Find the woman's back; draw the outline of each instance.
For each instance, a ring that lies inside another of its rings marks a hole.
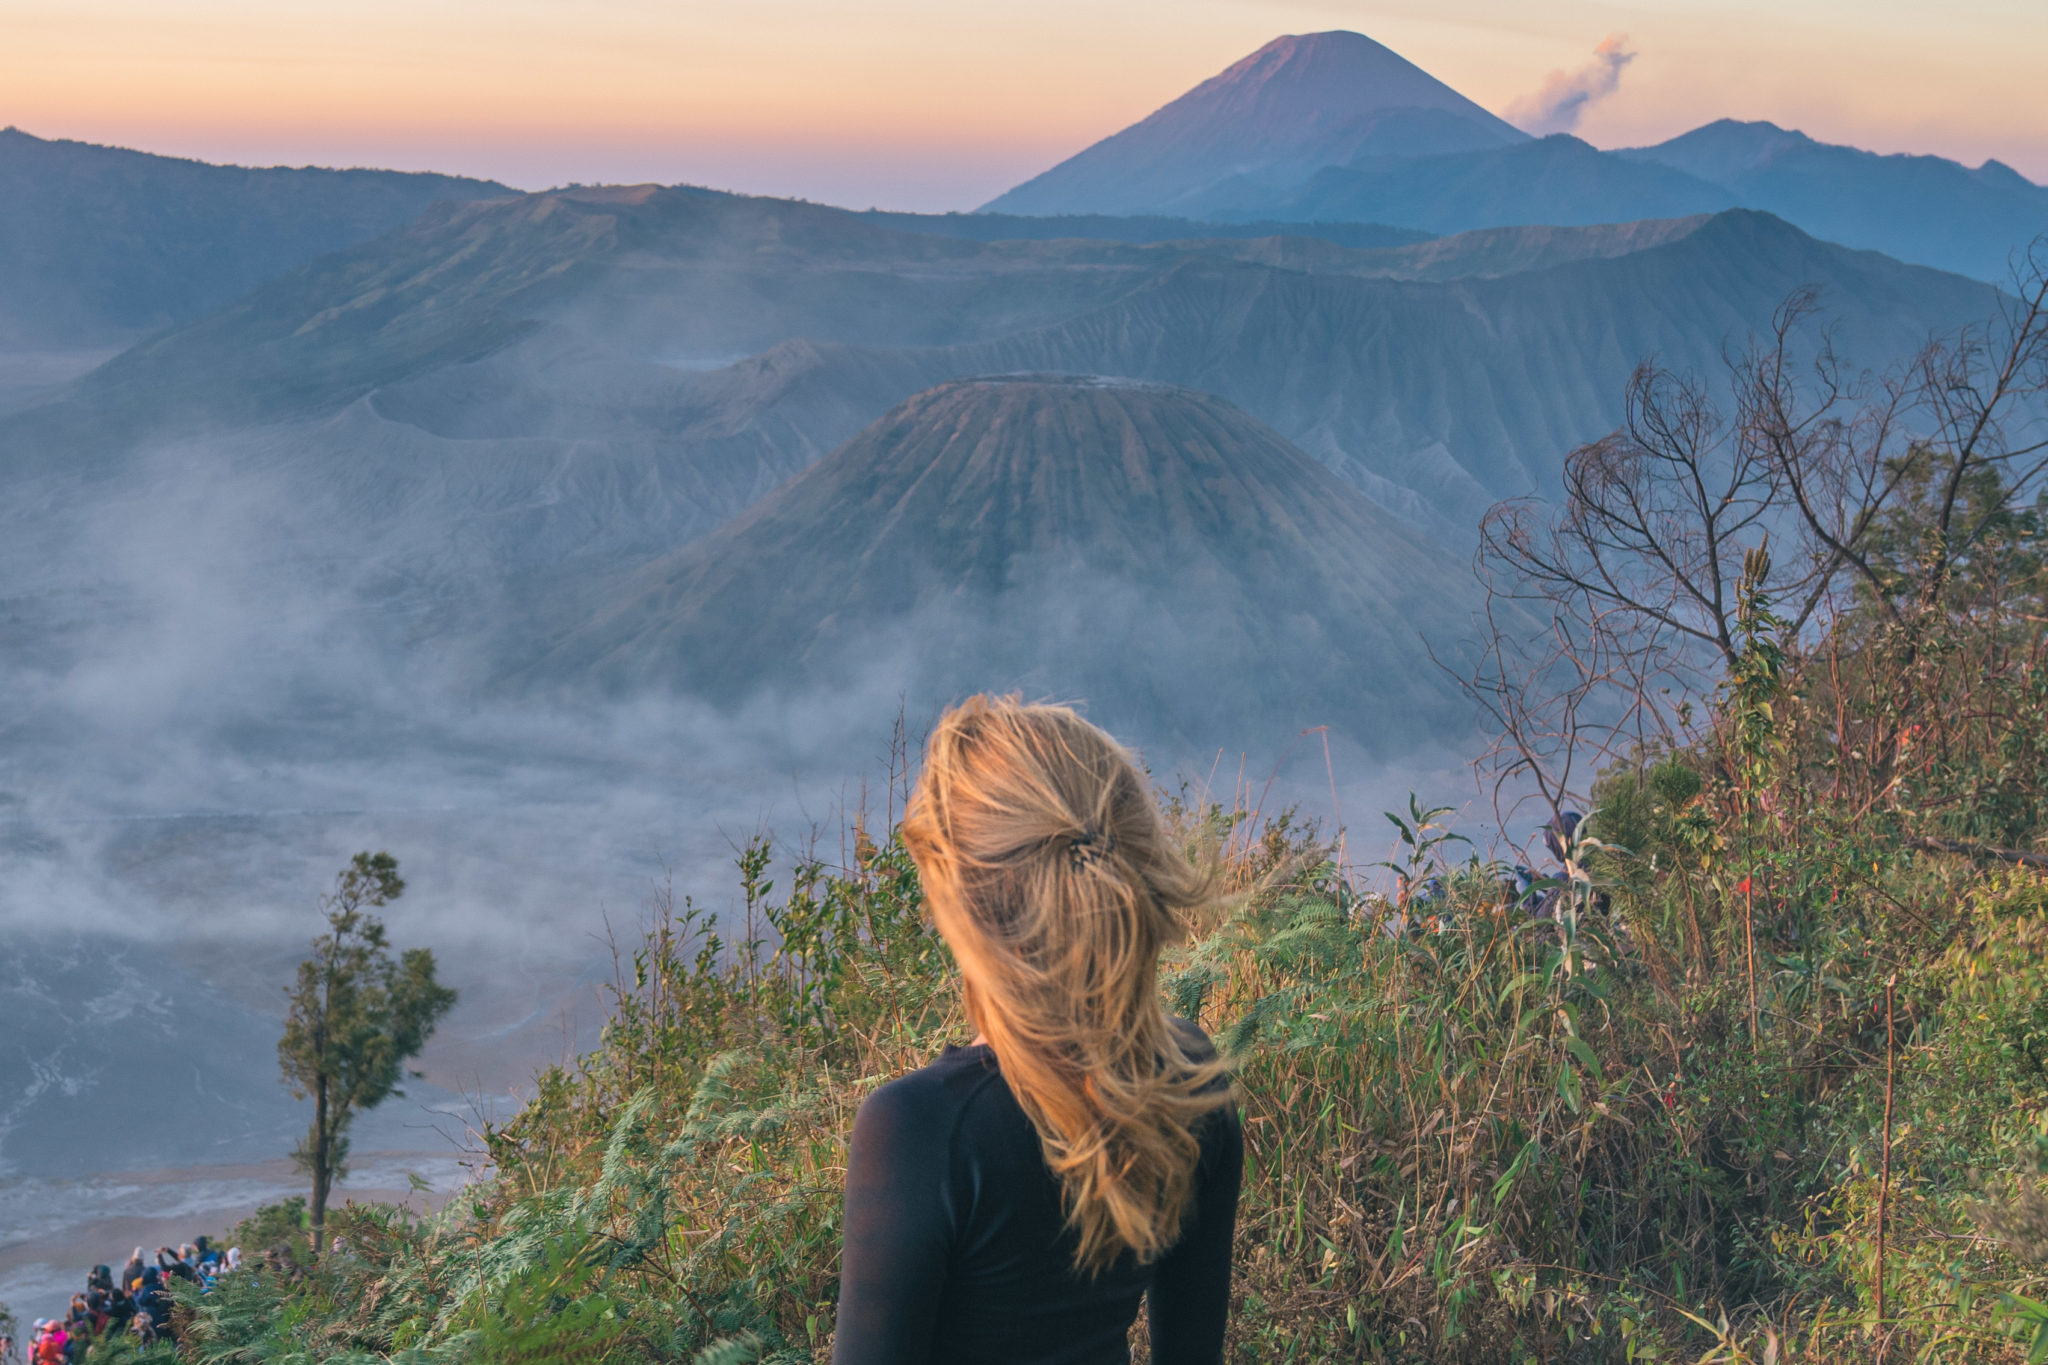
[[[1126,1253],[1096,1277],[1077,1270],[1059,1182],[1046,1165],[1041,1138],[1002,1079],[991,1049],[950,1047],[936,1062],[881,1087],[863,1105],[856,1123],[849,1171],[835,1365],[915,1365],[924,1361],[1009,1365],[1123,1365],[1129,1328],[1148,1292],[1153,1360],[1161,1365],[1219,1361],[1229,1298],[1231,1246],[1242,1159],[1242,1140],[1234,1107],[1219,1108],[1204,1120],[1194,1194],[1179,1242],[1148,1266]],[[1214,1055],[1197,1029],[1181,1022],[1191,1054]]]

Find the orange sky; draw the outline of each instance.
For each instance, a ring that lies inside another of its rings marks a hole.
[[[1772,6],[1685,0],[1547,0],[1540,6],[1498,0],[811,0],[0,0],[0,120],[34,132],[237,162],[393,165],[491,176],[525,188],[572,181],[687,181],[864,206],[965,209],[1154,108],[1277,34],[1345,26],[1378,38],[1488,107],[1502,111],[1558,68],[1576,68],[1607,33],[1625,33],[1639,54],[1616,93],[1593,107],[1578,132],[1601,146],[1655,141],[1720,115],[1766,119],[1878,150],[1939,152],[1974,164],[1991,155],[2048,181],[2048,86],[2037,75],[2048,48],[2048,5],[2038,0],[1953,0],[1939,8],[1896,0],[1792,0]]]

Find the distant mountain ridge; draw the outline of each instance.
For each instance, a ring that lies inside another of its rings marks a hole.
[[[1277,203],[1244,195],[1243,187],[1221,186],[1206,207],[1225,218],[1256,211],[1282,221],[1299,218],[1341,221],[1369,213],[1398,226],[1444,234],[1501,226],[1575,226],[1684,217],[1739,207],[1740,198],[1725,188],[1678,169],[1654,163],[1623,161],[1565,133],[1503,147],[1435,156],[1374,158],[1319,170]]]
[[[1238,178],[1273,184],[1364,156],[1450,152],[1513,144],[1528,136],[1365,35],[1334,31],[1278,38],[1154,113],[986,204],[983,211],[1018,214],[1067,213],[1189,213],[1215,185]]]
[[[1122,216],[1110,214],[1042,216],[988,212],[930,214],[869,209],[859,214],[864,220],[901,231],[962,238],[982,242],[1080,239],[1146,245],[1178,241],[1257,238],[1284,235],[1311,237],[1356,250],[1406,245],[1429,239],[1432,234],[1418,230],[1357,221],[1319,223],[1263,221],[1216,222],[1157,215]]]
[[[1461,582],[1475,519],[1493,500],[1552,488],[1565,452],[1614,428],[1629,373],[1646,355],[1708,376],[1796,287],[1821,285],[1839,350],[1855,364],[1882,365],[1996,305],[1989,286],[1818,242],[1769,215],[1746,211],[1624,226],[1510,228],[1364,251],[1305,236],[1133,243],[1074,239],[990,242],[891,228],[869,216],[795,202],[641,185],[441,205],[406,228],[291,271],[197,322],[149,340],[39,406],[0,416],[0,572],[21,585],[4,621],[10,656],[54,677],[92,657],[98,620],[155,618],[153,570],[108,588],[108,566],[151,555],[167,505],[202,509],[208,544],[265,569],[235,600],[279,593],[264,619],[297,620],[308,598],[344,609],[354,660],[473,688],[560,627],[562,607],[713,534],[913,395],[969,376],[1033,372],[1123,376],[1213,394],[1320,465],[1387,521],[1434,544],[1447,579]]]
[[[1658,145],[1616,152],[1621,159],[1662,165],[1723,186],[1743,204],[1774,213],[1825,239],[1882,251],[1903,260],[1938,264],[1976,278],[2005,282],[2016,251],[2048,231],[2048,190],[1994,159],[1974,169],[1937,156],[1876,153],[1824,142],[1768,122],[1744,123],[1724,118]]]
[[[590,483],[611,510],[594,523],[578,501],[553,496],[479,524],[464,543],[535,567],[569,544],[637,554],[709,531],[912,393],[961,375],[1019,370],[1123,374],[1220,393],[1378,501],[1436,532],[1462,538],[1490,501],[1547,487],[1565,451],[1610,429],[1629,370],[1646,354],[1708,372],[1795,287],[1821,284],[1844,350],[1873,364],[1910,352],[1926,334],[1984,316],[1994,301],[1987,287],[1820,244],[1768,216],[1744,212],[1622,227],[1503,229],[1368,251],[1298,237],[1125,245],[1084,241],[986,243],[886,229],[864,215],[791,202],[643,187],[562,192],[441,209],[410,228],[262,287],[219,314],[130,351],[44,407],[0,420],[0,455],[20,468],[192,433],[295,428],[296,465],[339,460],[409,487],[477,461],[475,495],[525,504],[524,481]],[[613,503],[627,470],[648,494]]]
[[[1604,152],[1566,134],[1531,140],[1363,35],[1338,32],[1280,39],[1153,114],[999,196],[984,211],[1054,215],[1166,213],[1226,221],[1360,221],[1443,234],[1517,224],[1567,225],[1674,217],[1744,206],[1772,212],[1817,237],[1994,282],[2004,282],[2015,253],[2048,231],[2048,190],[1994,160],[1974,170],[1940,157],[1882,155],[1824,143],[1771,124],[1721,120],[1656,146]],[[1406,110],[1373,112],[1381,99],[1427,105],[1427,119]],[[1459,135],[1445,138],[1430,120],[1451,120]]]
[[[503,185],[455,176],[379,170],[225,166],[73,141],[44,140],[12,127],[0,130],[0,346],[98,345],[198,319],[256,285],[329,252],[358,244],[409,223],[435,201],[500,197],[515,193]]]

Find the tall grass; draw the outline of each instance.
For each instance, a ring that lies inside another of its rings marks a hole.
[[[1801,954],[1768,953],[1762,1031],[1752,1047],[1739,960],[1740,899],[1715,856],[1645,875],[1642,854],[1587,854],[1621,869],[1604,891],[1579,883],[1556,920],[1533,919],[1478,862],[1453,866],[1423,847],[1411,872],[1444,876],[1443,894],[1423,904],[1363,894],[1338,873],[1316,831],[1282,822],[1248,833],[1243,812],[1178,808],[1188,839],[1233,838],[1237,905],[1171,965],[1169,1003],[1211,1029],[1236,1061],[1248,1139],[1232,1360],[1869,1360],[1888,1338],[1901,1360],[2021,1360],[2048,1319],[2039,1244],[1998,1232],[2040,1205],[2011,1197],[2048,1153],[2039,1050],[2048,1033],[2041,978],[2048,898],[2034,878],[1830,841],[1760,862],[1809,905],[1864,907],[1814,919]],[[660,904],[644,943],[624,958],[604,1045],[577,1066],[545,1072],[526,1111],[484,1136],[497,1175],[431,1219],[362,1206],[342,1212],[340,1251],[315,1268],[278,1259],[196,1303],[195,1359],[206,1361],[823,1360],[830,1349],[845,1135],[866,1091],[966,1036],[944,949],[921,917],[914,871],[898,846],[861,840],[844,870],[800,862],[783,895],[767,879],[771,848],[757,841],[738,859],[746,922],[733,941],[695,907]],[[1874,1321],[1883,1036],[1881,981],[1898,975],[1887,1321]],[[1697,809],[1657,798],[1685,781],[1658,767],[1617,786],[1607,816],[1665,856]]]
[[[1229,1355],[1234,1362],[2048,1361],[2048,887],[2022,848],[2048,834],[2039,623],[2027,649],[1867,632],[1791,658],[1760,616],[1747,653],[1692,742],[1636,757],[1603,775],[1588,820],[1548,917],[1413,802],[1387,878],[1340,867],[1325,830],[1181,797],[1167,804],[1182,839],[1224,856],[1233,896],[1166,967],[1167,1003],[1212,1031],[1235,1064],[1248,1141]],[[341,1246],[314,1267],[284,1237],[262,1266],[189,1305],[188,1357],[207,1362],[819,1361],[830,1356],[845,1142],[863,1096],[967,1035],[946,950],[924,918],[915,870],[889,831],[852,830],[842,866],[798,855],[775,886],[776,849],[757,839],[736,860],[742,911],[728,923],[657,895],[644,940],[621,951],[610,1022],[595,1053],[542,1074],[524,1111],[481,1135],[494,1174],[432,1217],[352,1205],[336,1219]]]

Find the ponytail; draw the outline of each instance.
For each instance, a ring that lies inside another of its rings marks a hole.
[[[1148,1263],[1176,1243],[1193,1190],[1202,1118],[1232,1102],[1221,1061],[1170,1023],[1157,996],[1160,952],[1184,936],[1188,914],[1214,897],[1215,876],[1192,865],[1169,838],[1142,772],[1113,739],[1069,709],[977,696],[946,715],[934,732],[902,827],[935,921],[961,967],[966,1010],[991,1047],[1010,1090],[1038,1133],[1048,1167],[1060,1181],[1077,1267],[1096,1274],[1126,1253]]]

